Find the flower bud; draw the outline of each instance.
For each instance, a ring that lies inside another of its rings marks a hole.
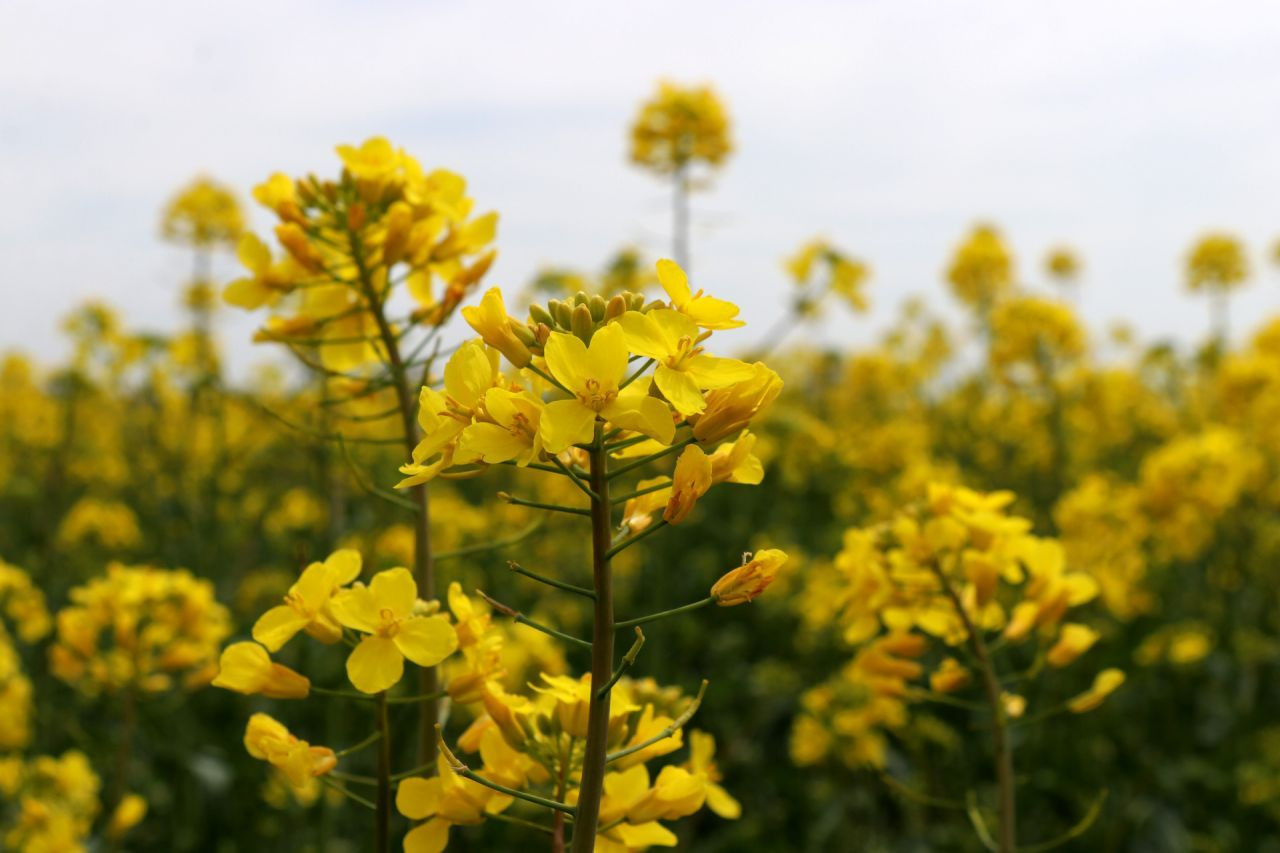
[[[555,324],[558,328],[566,330],[570,329],[572,324],[572,313],[573,309],[571,305],[563,301],[554,300],[549,303],[555,318]]]
[[[765,549],[757,552],[748,563],[725,574],[711,588],[710,594],[719,606],[734,606],[750,602],[760,595],[773,581],[779,568],[787,561],[787,555],[779,549]]]
[[[627,300],[621,295],[616,295],[610,300],[606,306],[604,320],[609,321],[621,316],[627,311]]]
[[[229,646],[222,652],[218,676],[212,681],[212,685],[248,695],[262,695],[269,698],[286,699],[307,698],[310,690],[310,680],[293,670],[272,662],[266,649],[254,642],[239,642]]]
[[[604,298],[597,294],[593,294],[585,303],[590,311],[593,319],[597,323],[602,322],[605,318],[606,304]]]
[[[570,328],[573,334],[579,338],[585,343],[589,344],[595,330],[595,324],[590,309],[584,304],[579,304],[573,309]]]
[[[540,305],[534,304],[529,307],[530,318],[535,324],[543,324],[549,326],[555,325],[555,321],[551,314],[544,308]]]

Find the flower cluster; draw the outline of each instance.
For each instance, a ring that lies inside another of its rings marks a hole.
[[[418,161],[382,137],[374,137],[359,146],[341,145],[337,150],[344,167],[337,182],[310,176],[295,180],[278,172],[254,190],[254,198],[280,219],[274,234],[284,253],[278,257],[254,234],[242,236],[238,255],[250,274],[228,285],[223,297],[233,305],[251,310],[267,307],[275,309],[257,339],[285,343],[305,360],[313,350],[322,370],[341,371],[363,367],[384,357],[409,326],[440,327],[487,272],[495,256],[488,247],[495,237],[497,214],[474,215],[463,177],[443,169],[426,172]],[[409,315],[392,323],[384,311],[395,287],[403,282],[415,306]]]
[[[0,758],[0,836],[6,849],[29,851],[65,851],[75,853],[87,850],[86,842],[99,809],[100,781],[83,752],[69,751],[59,757],[39,756],[26,760],[19,757]]]
[[[643,104],[631,127],[631,161],[660,174],[679,173],[693,163],[702,163],[712,167],[720,166],[734,149],[729,133],[729,120],[724,105],[711,88],[706,86],[686,87],[669,82],[661,82],[655,95]]]
[[[796,300],[796,313],[801,316],[808,316],[818,311],[823,297],[832,292],[857,312],[865,312],[870,307],[864,291],[865,282],[870,275],[870,268],[863,262],[848,255],[825,239],[814,239],[804,245],[784,263],[788,273],[799,290]]]
[[[132,690],[150,693],[174,688],[195,689],[205,686],[214,677],[219,646],[231,631],[228,611],[215,600],[212,584],[185,571],[111,563],[104,575],[70,591],[71,603],[56,613],[57,637],[49,652],[51,669],[56,676],[86,694]]]
[[[851,762],[884,766],[886,741],[880,731],[906,724],[906,703],[952,693],[984,681],[987,691],[994,690],[990,647],[997,641],[1014,650],[1032,641],[1049,669],[1065,668],[1088,651],[1100,634],[1086,624],[1067,620],[1071,612],[1098,595],[1098,583],[1088,574],[1068,568],[1060,543],[1030,535],[1031,522],[1005,511],[1015,497],[1009,493],[981,493],[955,486],[932,484],[924,499],[880,526],[849,530],[832,568],[843,581],[838,601],[824,603],[847,643],[859,648],[855,657],[837,677],[807,694],[801,702],[807,711],[797,721],[792,740],[793,756],[808,764],[833,751]],[[1110,675],[1095,688],[1071,701],[1068,709],[1079,712],[1095,706],[1119,683]],[[1026,702],[1021,696],[999,692],[989,698],[999,703],[998,715],[1022,716]],[[942,656],[928,663],[919,660],[932,650]],[[819,595],[832,596],[832,587],[822,586]],[[915,683],[928,675],[928,689]]]

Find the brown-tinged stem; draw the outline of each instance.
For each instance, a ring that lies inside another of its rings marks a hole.
[[[590,485],[594,496],[591,503],[594,608],[591,680],[593,686],[606,685],[612,677],[614,652],[614,621],[610,554],[611,544],[612,510],[609,498],[608,457],[602,438],[600,424],[597,422],[595,438],[590,450]],[[594,850],[607,753],[611,690],[596,690],[591,692],[585,750],[571,846],[572,853],[590,853]]]
[[[399,339],[386,318],[385,304],[378,294],[364,262],[361,239],[355,231],[349,231],[352,254],[360,284],[376,323],[391,374],[401,419],[405,458],[411,458],[418,439],[415,402],[407,383],[405,365],[399,348]],[[430,538],[430,506],[426,484],[421,484],[408,489],[417,508],[414,521],[415,544],[414,573],[419,596],[427,601],[435,598],[434,566]],[[437,756],[436,727],[439,711],[437,702],[425,702],[420,705],[419,722],[418,764],[433,765]],[[419,671],[419,692],[424,695],[436,693],[439,689],[437,668],[423,666]]]
[[[942,569],[935,561],[932,568],[960,618],[967,635],[968,643],[982,675],[984,691],[992,713],[992,735],[999,795],[998,810],[999,822],[998,853],[1016,853],[1016,796],[1012,747],[1009,738],[999,679],[992,663],[987,645]]]
[[[385,691],[378,695],[376,710],[376,727],[380,736],[378,740],[377,775],[377,791],[375,807],[375,844],[374,848],[377,853],[387,853],[390,849],[390,825],[392,794],[391,752],[390,731],[387,696]]]

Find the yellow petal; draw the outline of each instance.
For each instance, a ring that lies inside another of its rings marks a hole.
[[[384,637],[369,636],[364,638],[348,658],[346,669],[352,685],[362,692],[372,694],[386,690],[398,683],[403,675],[404,657],[393,641]]]
[[[689,373],[674,370],[664,365],[658,365],[654,375],[654,382],[666,398],[679,413],[686,416],[704,411],[707,406],[697,382]]]
[[[669,259],[660,259],[656,265],[657,276],[661,285],[668,295],[674,305],[679,309],[691,299],[692,295],[686,274],[677,263]]]
[[[411,612],[417,599],[417,586],[413,576],[407,568],[395,568],[377,573],[372,580],[369,587],[372,594],[373,603],[379,612],[388,611],[397,618],[403,618]]]
[[[462,432],[458,447],[459,455],[469,458],[473,456],[482,459],[485,463],[495,464],[514,459],[529,450],[530,444],[526,438],[496,424],[484,423],[473,423]]]
[[[362,569],[362,558],[360,552],[354,549],[340,549],[332,554],[325,560],[324,564],[329,571],[335,585],[339,586],[348,584],[358,578]]]
[[[582,340],[573,335],[560,332],[552,332],[544,348],[544,356],[548,367],[553,377],[572,392],[576,393],[585,386],[587,379],[591,378],[588,369],[588,350]]]
[[[577,399],[551,402],[544,408],[539,427],[539,435],[546,450],[551,453],[560,453],[572,445],[590,442],[594,435],[595,413],[580,403]]]
[[[740,803],[722,787],[716,784],[708,784],[707,791],[706,804],[714,813],[723,818],[732,820],[740,818],[742,810]]]
[[[405,657],[422,667],[434,666],[454,652],[458,645],[457,635],[448,618],[442,615],[433,615],[425,617],[408,619],[401,623],[399,632],[393,638],[396,646]]]
[[[367,633],[375,633],[381,621],[379,609],[369,588],[358,586],[340,591],[330,600],[329,609],[335,619],[343,626]]]
[[[405,837],[403,843],[404,853],[440,853],[446,848],[450,825],[446,820],[436,818],[411,830]]]
[[[441,793],[441,787],[438,779],[429,779],[418,777],[413,777],[400,782],[396,794],[396,806],[400,814],[412,820],[420,820],[430,817],[438,812]]]
[[[657,322],[649,315],[636,311],[628,311],[615,321],[623,330],[627,348],[633,353],[656,359],[666,359],[674,348]]]
[[[660,400],[650,397],[633,398],[624,396],[617,400],[602,413],[614,426],[645,434],[665,445],[669,445],[674,438],[675,428],[669,407]]]
[[[252,638],[272,652],[277,651],[290,639],[307,625],[309,619],[289,606],[281,605],[269,610],[258,619],[252,630]]]

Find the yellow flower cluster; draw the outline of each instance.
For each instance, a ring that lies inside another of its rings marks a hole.
[[[660,174],[670,174],[680,172],[693,163],[702,163],[712,167],[721,166],[733,149],[729,128],[729,119],[723,103],[709,86],[687,87],[664,81],[660,83],[657,92],[643,104],[631,127],[631,161]]]
[[[344,167],[340,180],[330,182],[312,176],[295,180],[278,172],[254,190],[254,198],[280,219],[274,235],[285,253],[278,258],[256,235],[245,234],[238,247],[239,258],[250,274],[227,285],[223,298],[235,306],[251,310],[268,307],[290,310],[270,316],[257,339],[316,349],[320,365],[333,372],[362,367],[386,356],[387,343],[404,331],[389,327],[384,309],[397,283],[404,282],[415,307],[404,323],[436,326],[443,324],[489,269],[495,253],[487,248],[496,234],[497,214],[474,215],[464,178],[446,170],[425,171],[418,161],[380,136],[358,146],[342,145],[336,149]]]
[[[216,601],[212,584],[185,571],[111,563],[103,575],[71,590],[70,603],[56,614],[57,636],[50,650],[50,665],[54,675],[86,694],[132,690],[158,692],[173,688],[196,689],[208,684],[215,674],[218,649],[231,630],[228,611]]]
[[[87,840],[99,808],[100,781],[84,753],[70,750],[59,757],[39,756],[26,760],[19,757],[0,758],[0,836],[6,850],[75,853],[88,850]],[[12,811],[4,806],[12,803]]]
[[[793,281],[802,291],[797,300],[797,311],[802,317],[816,312],[822,299],[828,292],[836,294],[857,312],[864,312],[870,308],[863,287],[870,274],[870,268],[863,262],[849,256],[825,239],[814,239],[804,245],[784,264]]]
[[[991,342],[988,357],[993,372],[1007,378],[1015,376],[1018,371],[1028,371],[1045,378],[1052,375],[1056,367],[1069,364],[1085,352],[1085,336],[1070,308],[1053,301],[1029,296],[1016,296],[997,302],[990,316]]]
[[[526,323],[509,316],[498,289],[486,293],[479,306],[463,309],[464,318],[483,338],[460,346],[445,367],[443,392],[427,386],[421,390],[419,420],[424,436],[405,467],[401,488],[423,483],[454,467],[474,471],[499,462],[526,465],[540,458],[562,454],[593,439],[599,418],[607,429],[623,430],[671,446],[680,423],[692,427],[691,441],[710,445],[740,431],[776,397],[782,382],[768,366],[708,355],[703,345],[714,331],[740,326],[737,306],[691,290],[685,274],[673,261],[658,261],[657,274],[670,302],[644,305],[623,295],[560,304],[560,318],[536,307]],[[711,459],[693,445],[670,499],[683,502],[681,518],[709,485]],[[499,352],[517,368],[529,369],[518,379],[500,373]],[[633,360],[645,360],[638,371],[630,365]],[[652,364],[653,376],[641,375]]]
[[[500,661],[504,638],[484,602],[467,596],[455,582],[448,595],[463,658],[447,665],[447,690],[456,702],[473,709],[478,716],[458,741],[462,751],[479,754],[482,765],[473,771],[446,749],[432,778],[409,778],[400,783],[396,802],[400,813],[419,823],[404,839],[408,853],[437,853],[446,847],[450,826],[480,824],[488,815],[504,812],[514,798],[470,778],[470,773],[520,792],[545,792],[559,802],[576,803],[588,725],[591,679],[544,673],[526,692],[509,692],[502,684],[505,671]],[[718,784],[722,778],[714,762],[714,740],[707,734],[691,731],[689,759],[680,765],[667,764],[654,779],[644,764],[684,747],[683,726],[699,702],[645,680],[621,679],[613,686],[608,741],[613,759],[605,779],[596,849],[616,853],[675,844],[675,836],[660,821],[682,818],[706,806],[722,817],[737,818],[740,805]]]
[[[141,534],[135,514],[128,506],[117,501],[98,499],[86,496],[77,501],[59,524],[58,539],[65,547],[91,543],[110,551],[130,550],[141,542]]]
[[[165,239],[198,247],[209,247],[221,244],[233,246],[246,227],[239,202],[231,189],[205,176],[200,176],[177,193],[168,204],[163,213],[160,232]]]
[[[1066,621],[1069,611],[1095,598],[1100,587],[1090,575],[1067,568],[1063,547],[1056,541],[1030,535],[1031,522],[1006,512],[1014,496],[1007,492],[981,493],[953,485],[931,484],[924,499],[899,512],[886,524],[849,530],[832,568],[841,583],[819,585],[815,594],[829,599],[818,603],[802,592],[798,604],[803,609],[812,603],[831,617],[846,643],[860,648],[852,661],[837,677],[805,694],[792,737],[793,758],[811,764],[832,751],[851,763],[883,764],[885,741],[880,731],[905,724],[905,701],[958,691],[987,676],[949,654],[929,669],[916,660],[940,642],[942,651],[964,646],[980,665],[988,657],[987,637],[1014,648],[1034,638],[1050,668],[1067,667],[1097,642],[1098,633],[1086,625]],[[1021,696],[1000,697],[1011,717],[1021,715],[1025,702]],[[1106,695],[1096,691],[1073,700],[1081,709]],[[929,691],[911,684],[928,673]],[[1109,676],[1101,687],[1116,687]]]
[[[954,295],[963,303],[985,313],[1001,298],[1014,288],[1012,256],[997,230],[990,225],[978,225],[956,250],[947,272],[947,277]]]
[[[1237,288],[1245,282],[1249,274],[1248,263],[1243,246],[1236,237],[1226,234],[1208,234],[1199,240],[1191,249],[1186,260],[1186,279],[1188,288],[1192,291],[1229,291]]]
[[[1241,435],[1227,428],[1210,426],[1201,432],[1175,438],[1146,457],[1141,465],[1140,482],[1144,504],[1151,522],[1154,545],[1160,553],[1178,559],[1189,560],[1201,555],[1217,531],[1216,523],[1232,510],[1257,482],[1262,473],[1262,458]]]
[[[34,708],[32,684],[23,671],[16,644],[4,624],[0,621],[0,750],[13,750],[26,746],[31,739]],[[43,593],[33,585],[28,575],[20,569],[0,559],[0,611],[13,623],[18,638],[25,643],[34,643],[49,633],[52,623],[46,607]]]

